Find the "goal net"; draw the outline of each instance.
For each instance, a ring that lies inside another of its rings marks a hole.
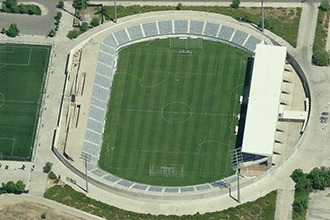
[[[203,40],[200,38],[170,38],[169,43],[171,45],[169,45],[171,49],[192,50],[193,49],[203,49]]]
[[[184,165],[159,165],[151,164],[149,167],[149,176],[162,177],[178,177],[183,178],[184,176]]]

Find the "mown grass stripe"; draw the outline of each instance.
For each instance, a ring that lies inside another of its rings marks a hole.
[[[193,55],[178,55],[178,49],[171,51],[161,39],[152,42],[133,45],[122,50],[121,53],[134,51],[134,59],[129,61],[129,67],[133,74],[143,80],[142,84],[137,80],[127,80],[123,104],[131,109],[148,110],[147,112],[125,112],[123,127],[118,126],[118,133],[128,141],[118,141],[119,147],[125,148],[124,153],[115,150],[114,155],[118,155],[118,160],[128,160],[127,166],[136,168],[135,170],[129,169],[121,170],[115,169],[117,174],[140,181],[163,185],[171,185],[192,184],[215,180],[223,175],[218,173],[225,168],[229,156],[223,153],[228,147],[216,143],[220,141],[228,144],[234,143],[235,136],[230,135],[229,123],[234,123],[229,116],[192,115],[187,122],[175,123],[166,120],[176,120],[184,118],[181,113],[175,113],[175,111],[188,111],[184,104],[189,105],[194,113],[223,113],[234,112],[229,108],[236,108],[235,102],[228,101],[231,90],[242,80],[237,74],[241,74],[241,60],[232,61],[243,54],[227,45],[210,42],[204,43],[204,50],[193,50]],[[179,165],[184,164],[185,168],[185,178],[173,178],[151,177],[148,173],[150,164],[163,165],[175,164]],[[173,113],[166,113],[165,120],[159,111],[169,103],[175,103],[167,107]],[[165,79],[164,83],[151,88],[145,85],[153,85]],[[237,68],[228,68],[232,65],[237,65]],[[227,87],[226,82],[234,84]],[[232,57],[227,55],[233,51]],[[235,93],[242,91],[238,89]]]

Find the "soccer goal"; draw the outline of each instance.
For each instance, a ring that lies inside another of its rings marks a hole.
[[[169,45],[171,49],[189,50],[196,49],[203,49],[203,40],[200,38],[170,38],[169,43],[171,45]]]
[[[164,177],[176,177],[183,178],[184,176],[184,165],[163,165],[165,166],[152,164],[149,167],[149,176]]]

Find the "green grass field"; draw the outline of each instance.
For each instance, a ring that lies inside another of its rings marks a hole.
[[[236,114],[240,112],[239,97],[242,93],[247,61],[250,54],[225,44],[207,41],[202,42],[203,49],[196,49],[202,41],[191,42],[187,44],[196,48],[189,50],[193,54],[180,54],[179,46],[175,49],[169,47],[170,39],[164,39],[135,44],[121,50],[119,54],[119,61],[113,84],[105,128],[102,150],[99,163],[100,167],[114,174],[131,180],[158,185],[182,185],[202,183],[210,181],[214,181],[233,174],[229,155],[229,151],[234,148],[236,141],[234,133],[234,128],[237,123]]]
[[[38,118],[38,114],[41,100],[45,74],[47,70],[50,51],[50,47],[46,46],[6,44],[0,44],[0,159],[9,160],[30,160],[32,153]]]

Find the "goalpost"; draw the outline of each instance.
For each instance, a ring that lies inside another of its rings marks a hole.
[[[194,38],[184,37],[182,38],[169,38],[169,47],[172,49],[191,50],[194,49],[203,49],[203,39],[201,38]]]
[[[162,177],[176,177],[183,178],[184,176],[184,165],[160,165],[150,164],[149,167],[149,176]]]

